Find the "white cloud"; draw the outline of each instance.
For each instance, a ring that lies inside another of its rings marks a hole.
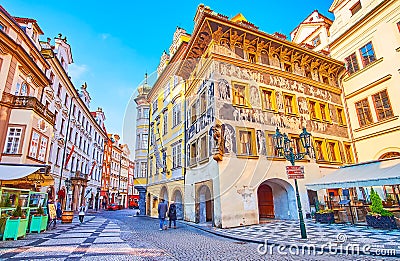
[[[109,39],[108,38],[112,35],[107,33],[103,33],[100,35],[102,39],[103,40]]]
[[[84,64],[80,65],[75,63],[73,63],[69,65],[68,70],[69,75],[74,82],[79,82],[81,79],[82,75],[83,75],[88,72],[88,68],[87,65]]]

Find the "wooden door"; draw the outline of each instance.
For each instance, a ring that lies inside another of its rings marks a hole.
[[[264,184],[259,187],[257,194],[258,194],[258,199],[259,217],[262,218],[275,218],[274,211],[273,195],[271,187],[265,184]]]

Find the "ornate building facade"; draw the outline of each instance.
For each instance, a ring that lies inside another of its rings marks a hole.
[[[304,48],[283,39],[278,35],[270,35],[261,31],[240,14],[229,20],[226,16],[214,12],[201,4],[196,12],[194,30],[178,73],[186,81],[185,96],[185,125],[186,165],[184,199],[185,203],[185,219],[195,222],[212,222],[215,226],[226,227],[255,224],[264,218],[298,219],[293,180],[287,178],[285,168],[290,163],[277,155],[272,142],[272,137],[277,127],[289,135],[297,152],[304,151],[299,140],[301,129],[305,126],[313,137],[315,159],[307,159],[297,164],[305,167],[305,180],[299,180],[301,197],[305,212],[310,212],[310,204],[304,184],[331,172],[332,167],[354,160],[347,151],[352,150],[344,116],[344,108],[341,98],[342,91],[338,82],[339,76],[344,70],[343,63]]]

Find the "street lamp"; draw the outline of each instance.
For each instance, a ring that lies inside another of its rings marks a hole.
[[[275,148],[278,152],[278,156],[284,156],[286,160],[290,161],[292,166],[295,166],[295,161],[301,160],[307,155],[311,157],[311,151],[310,153],[311,143],[311,134],[307,131],[305,127],[300,135],[300,140],[306,152],[300,152],[294,153],[292,142],[286,134],[281,134],[277,126],[276,132],[273,138]],[[301,235],[302,239],[306,239],[307,237],[306,229],[303,216],[301,202],[298,187],[297,178],[294,179],[295,185],[297,202],[300,225]]]

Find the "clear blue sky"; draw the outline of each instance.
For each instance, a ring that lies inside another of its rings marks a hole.
[[[111,133],[122,133],[123,121],[126,107],[132,94],[143,79],[143,75],[146,71],[150,74],[156,70],[162,50],[168,50],[171,43],[173,34],[177,26],[184,28],[191,34],[193,27],[193,20],[197,7],[201,3],[210,6],[213,11],[232,17],[240,12],[251,22],[267,33],[281,32],[288,36],[293,29],[315,9],[329,18],[333,19],[333,15],[327,11],[334,0],[302,1],[289,0],[285,1],[267,1],[209,0],[200,2],[194,1],[131,1],[108,1],[78,0],[62,1],[38,0],[4,0],[0,3],[12,16],[26,17],[36,19],[45,34],[41,39],[53,38],[59,33],[65,35],[71,45],[74,65],[70,67],[70,74],[74,83],[78,87],[86,81],[92,98],[91,111],[101,106],[106,115],[106,128]]]

